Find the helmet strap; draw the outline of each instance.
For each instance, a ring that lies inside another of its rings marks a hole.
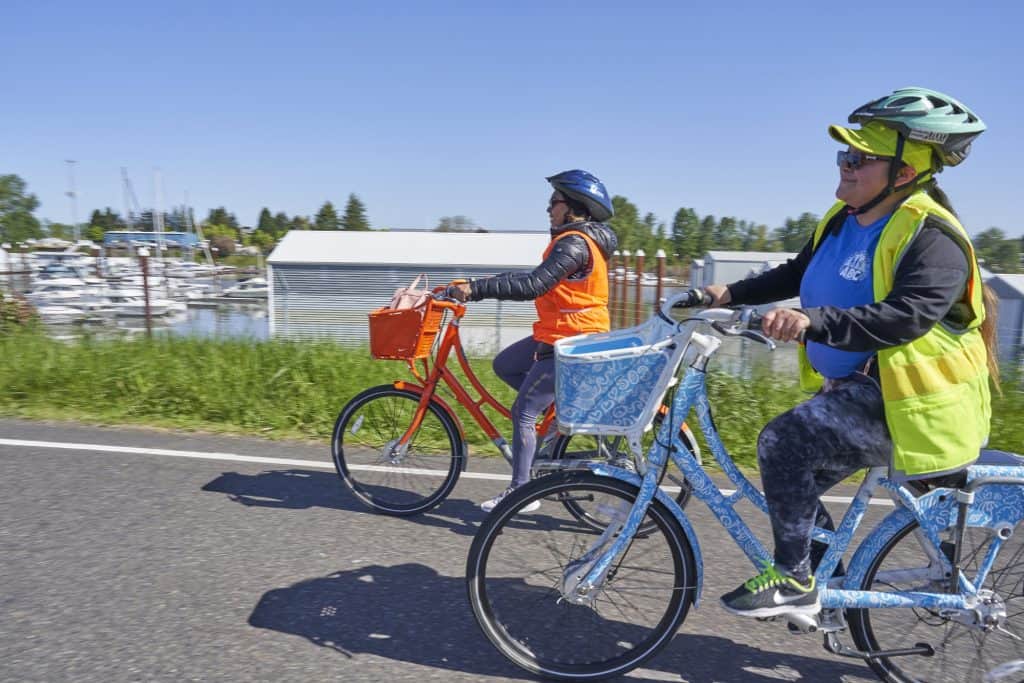
[[[897,136],[897,141],[895,153],[890,163],[887,185],[881,193],[865,204],[849,212],[855,215],[860,215],[874,208],[892,194],[896,189],[895,185],[901,165],[905,139],[904,135],[898,131]]]

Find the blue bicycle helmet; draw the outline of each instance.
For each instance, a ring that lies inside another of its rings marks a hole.
[[[590,173],[579,169],[575,169],[559,173],[546,179],[555,189],[571,199],[584,205],[591,217],[597,221],[604,221],[612,217],[614,213],[612,202],[604,185],[597,177]]]

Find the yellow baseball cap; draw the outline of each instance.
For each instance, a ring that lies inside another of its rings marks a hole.
[[[891,157],[895,156],[897,141],[897,131],[879,122],[870,121],[857,130],[837,125],[830,125],[828,129],[830,136],[837,141],[867,153]],[[927,144],[906,139],[902,155],[902,161],[910,165],[920,174],[932,169],[932,148]]]

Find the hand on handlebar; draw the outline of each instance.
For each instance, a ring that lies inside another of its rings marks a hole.
[[[461,303],[467,301],[471,293],[471,289],[468,280],[453,280],[445,289],[445,296],[453,299]]]
[[[761,320],[761,330],[768,337],[785,342],[802,340],[804,334],[810,323],[810,319],[799,310],[786,308],[776,308],[765,313]]]

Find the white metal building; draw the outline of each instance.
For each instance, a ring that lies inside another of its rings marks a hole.
[[[712,251],[705,252],[700,269],[693,269],[695,277],[691,277],[692,286],[701,287],[713,284],[725,284],[756,275],[797,256],[797,253],[781,252]]]
[[[985,283],[994,290],[999,299],[997,331],[1000,356],[1004,359],[1010,359],[1020,357],[1024,340],[1024,274],[1001,274],[993,275]]]
[[[416,231],[289,231],[268,258],[269,306],[269,335],[288,338],[319,337],[357,344],[368,342],[367,313],[388,303],[395,289],[409,285],[419,272],[427,275],[431,287],[447,283],[456,278],[480,278],[512,270],[529,270],[539,264],[550,237],[547,233],[455,233]],[[531,333],[531,326],[536,317],[533,302],[487,301],[471,303],[461,329],[465,345],[475,353],[492,353]]]

